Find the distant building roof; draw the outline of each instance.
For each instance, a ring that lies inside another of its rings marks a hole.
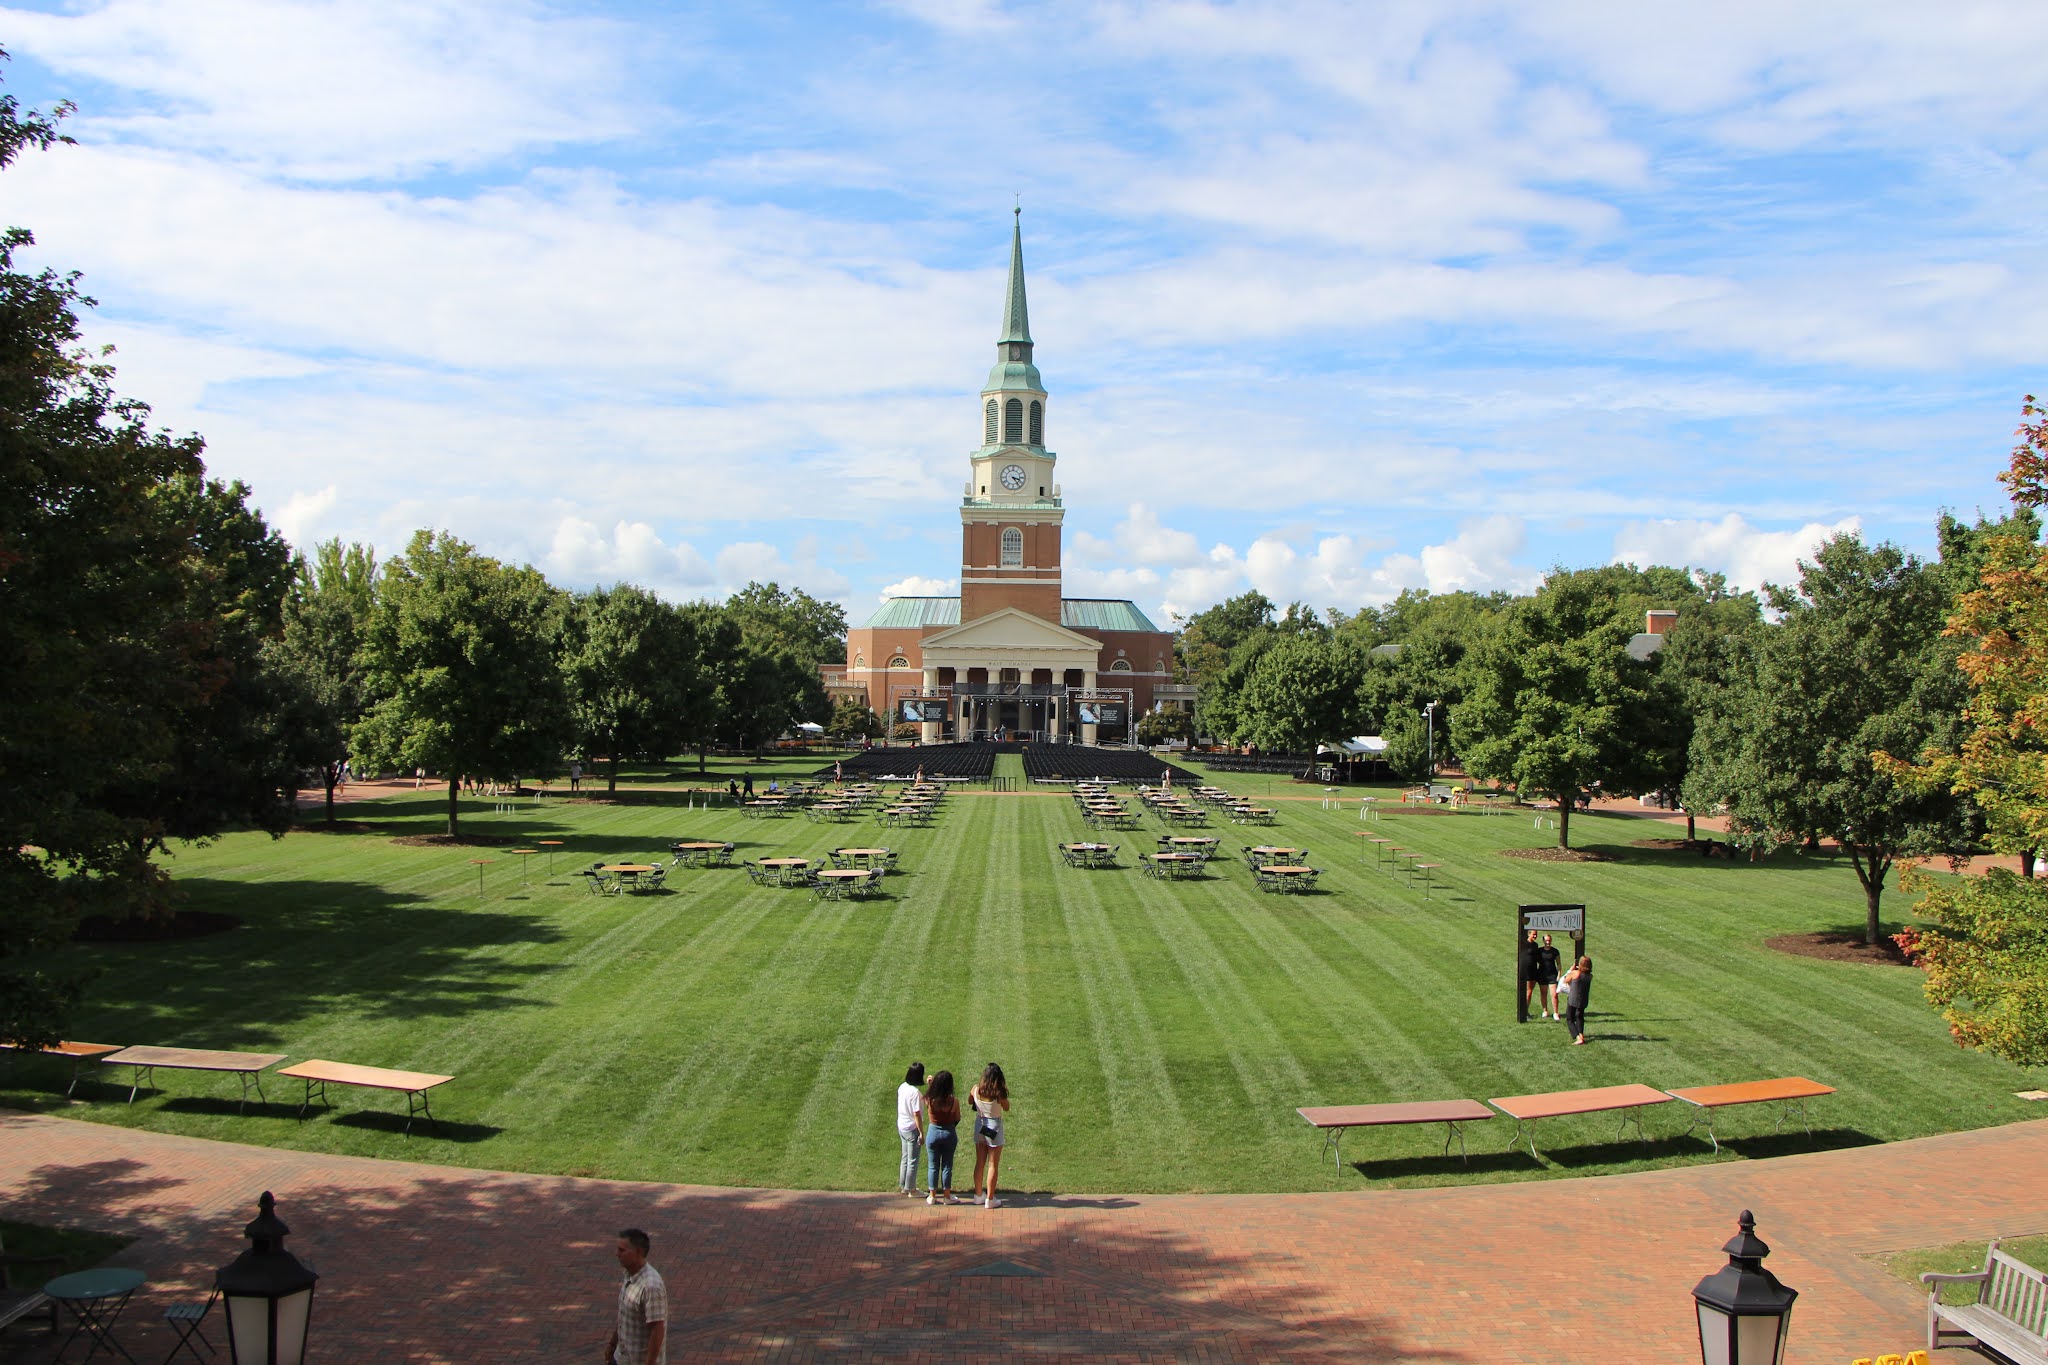
[[[1085,631],[1159,633],[1156,625],[1129,600],[1063,599],[1060,624],[1069,629]],[[899,597],[886,600],[859,629],[911,629],[960,625],[960,605],[958,597]]]
[[[1627,646],[1627,652],[1632,659],[1639,661],[1647,661],[1665,645],[1665,636],[1660,633],[1638,633],[1632,637]]]
[[[1084,599],[1061,599],[1061,624],[1069,629],[1158,633],[1158,627],[1131,602],[1126,600]]]

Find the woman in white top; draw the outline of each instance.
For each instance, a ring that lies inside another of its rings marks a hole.
[[[975,1143],[974,1202],[991,1209],[1000,1206],[995,1191],[1004,1140],[1005,1116],[1010,1107],[1005,1077],[999,1065],[991,1061],[969,1095],[976,1114],[974,1129]]]
[[[899,1192],[906,1197],[915,1197],[919,1155],[923,1140],[921,1113],[922,1101],[921,1088],[925,1080],[925,1070],[921,1062],[913,1062],[908,1069],[897,1093],[897,1125],[901,1147],[901,1162],[899,1172]]]

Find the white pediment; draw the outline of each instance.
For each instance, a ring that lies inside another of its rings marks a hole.
[[[935,651],[971,650],[978,652],[1006,650],[1055,651],[1062,653],[1080,653],[1092,660],[1101,648],[1099,641],[1011,606],[926,637],[920,644],[928,662]]]

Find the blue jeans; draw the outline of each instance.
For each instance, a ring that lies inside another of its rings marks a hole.
[[[926,1131],[926,1145],[929,1156],[929,1189],[934,1192],[949,1192],[952,1184],[953,1163],[957,1144],[957,1134],[954,1128],[932,1125]]]
[[[922,1140],[920,1134],[914,1131],[906,1132],[899,1129],[899,1138],[901,1145],[901,1156],[899,1170],[899,1189],[907,1193],[915,1188],[918,1163],[918,1153]]]

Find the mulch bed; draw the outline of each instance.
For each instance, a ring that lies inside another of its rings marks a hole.
[[[1913,965],[1890,937],[1882,936],[1875,947],[1865,945],[1860,931],[1838,930],[1778,936],[1766,939],[1766,946],[1779,952],[1825,960],[1900,966]]]
[[[1536,861],[1567,863],[1599,863],[1615,861],[1610,855],[1590,850],[1552,847],[1500,850],[1501,856]]]
[[[434,834],[417,834],[394,837],[391,842],[397,845],[415,847],[490,847],[517,845],[521,840],[509,835],[467,834],[452,837],[444,833]]]
[[[221,912],[198,910],[179,910],[167,917],[127,917],[116,919],[103,916],[89,916],[80,921],[73,934],[73,941],[83,943],[127,943],[180,941],[213,935],[239,927],[243,922],[239,917]]]
[[[1693,847],[1691,842],[1682,838],[1648,838],[1633,841],[1630,846],[1635,848],[1671,851],[1687,850]]]

